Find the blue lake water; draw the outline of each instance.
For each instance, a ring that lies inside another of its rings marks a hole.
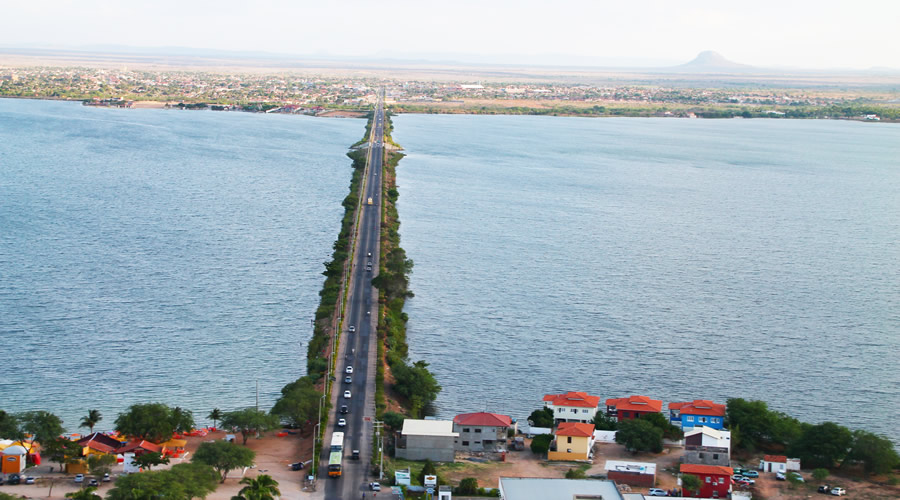
[[[324,267],[339,227],[351,171],[346,149],[364,133],[364,121],[257,114],[89,108],[76,103],[0,99],[0,349],[5,367],[0,382],[0,409],[11,411],[42,409],[58,413],[72,432],[88,409],[98,408],[106,416],[99,428],[111,428],[116,413],[134,402],[159,401],[193,410],[201,422],[212,408],[235,409],[255,404],[257,379],[262,405],[269,406],[284,384],[304,374],[306,349]]]
[[[394,118],[394,137],[409,153],[398,168],[402,244],[415,263],[410,286],[416,296],[407,302],[411,358],[428,360],[443,387],[436,406],[439,415],[488,410],[523,418],[540,405],[543,394],[572,390],[586,391],[604,398],[641,394],[668,401],[740,397],[765,400],[774,408],[810,422],[830,421],[883,433],[900,443],[894,422],[900,410],[900,125],[831,121],[637,119],[597,119],[505,116],[403,115]]]

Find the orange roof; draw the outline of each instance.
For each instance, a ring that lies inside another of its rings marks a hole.
[[[786,456],[776,455],[765,455],[764,457],[764,461],[768,462],[785,463],[787,462],[787,458]]]
[[[568,392],[564,394],[552,395],[545,395],[542,400],[556,406],[582,407],[589,408],[594,408],[598,407],[600,398],[596,396],[591,396],[584,392]]]
[[[674,410],[680,410],[682,414],[709,416],[725,416],[726,410],[726,406],[722,404],[716,404],[709,400],[695,400],[691,402],[669,403],[668,408]]]
[[[94,450],[109,454],[114,453],[115,448],[100,442],[91,440],[84,443],[82,447],[90,448]]]
[[[454,423],[461,425],[486,426],[507,427],[511,426],[511,419],[509,416],[491,413],[481,412],[477,413],[460,414],[453,418]]]
[[[698,474],[711,474],[733,476],[733,468],[729,467],[708,465],[692,464],[682,464],[679,470],[683,473]]]
[[[615,407],[617,411],[625,410],[626,411],[653,412],[660,412],[662,408],[662,401],[651,399],[645,396],[634,395],[627,398],[613,398],[605,400],[607,406]]]
[[[116,450],[117,454],[122,454],[133,451],[137,449],[141,449],[149,452],[160,453],[163,449],[158,445],[148,441],[142,440],[135,440]]]
[[[590,424],[578,422],[561,422],[557,428],[556,435],[561,436],[588,437],[593,436],[594,428],[595,428],[594,424]]]

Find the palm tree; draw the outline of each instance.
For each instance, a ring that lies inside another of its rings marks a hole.
[[[212,419],[214,423],[214,427],[218,428],[217,427],[217,421],[221,420],[223,416],[223,412],[219,409],[218,408],[214,408],[211,413],[207,416],[207,418]]]
[[[91,433],[93,433],[94,426],[102,420],[102,416],[99,410],[93,409],[88,412],[87,416],[83,418],[81,422],[80,427],[88,427]]]
[[[268,475],[263,474],[254,478],[246,477],[241,480],[240,484],[248,485],[241,489],[238,495],[232,497],[231,500],[274,500],[275,496],[280,496],[281,492],[278,488],[278,482]]]
[[[97,489],[97,487],[91,486],[74,492],[66,493],[64,497],[73,500],[102,500],[102,497],[94,493]]]

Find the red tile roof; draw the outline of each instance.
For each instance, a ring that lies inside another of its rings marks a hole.
[[[159,453],[163,450],[159,445],[143,440],[136,440],[130,442],[121,448],[115,451],[119,454],[121,454],[129,452],[133,452],[134,450],[141,449],[150,452]]]
[[[96,441],[88,441],[84,443],[79,443],[83,447],[87,447],[92,449],[103,453],[110,454],[115,453],[115,448],[112,447],[100,442]]]
[[[679,470],[683,473],[698,474],[708,474],[732,476],[733,474],[733,468],[729,467],[708,465],[692,464],[682,464]]]
[[[509,416],[491,413],[481,412],[477,413],[470,413],[458,415],[453,419],[454,423],[461,425],[484,426],[506,427],[510,427],[512,422]]]
[[[556,435],[560,436],[589,437],[593,436],[594,428],[595,428],[594,424],[590,424],[578,422],[561,422],[556,431]]]
[[[781,463],[785,463],[787,462],[787,458],[786,456],[776,455],[765,455],[764,457],[764,461],[771,462]]]
[[[621,411],[656,412],[660,412],[662,408],[662,401],[651,399],[645,396],[634,395],[627,398],[612,398],[606,400],[606,406],[616,407],[616,411]]]
[[[109,447],[112,449],[116,449],[122,446],[122,442],[108,435],[96,432],[83,437],[77,441],[80,445],[85,446],[92,442],[96,443],[100,443]]]
[[[596,396],[591,396],[584,392],[568,392],[564,394],[552,395],[545,395],[542,401],[549,402],[555,406],[581,407],[590,408],[597,408],[599,404],[600,398]]]
[[[695,400],[691,402],[669,403],[668,407],[671,410],[680,410],[681,414],[710,416],[720,416],[724,417],[726,412],[726,406],[722,404],[716,404],[709,400]]]

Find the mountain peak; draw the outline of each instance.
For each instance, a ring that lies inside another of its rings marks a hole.
[[[751,66],[738,63],[729,60],[717,52],[713,51],[703,51],[693,60],[685,64],[676,67],[676,69],[688,71],[707,72],[745,71],[754,68]]]

